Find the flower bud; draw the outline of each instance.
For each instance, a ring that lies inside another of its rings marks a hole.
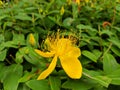
[[[33,34],[31,33],[29,36],[29,43],[33,46],[35,46],[36,42]]]

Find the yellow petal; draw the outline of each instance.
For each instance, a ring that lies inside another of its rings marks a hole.
[[[69,77],[73,79],[77,79],[81,78],[82,74],[82,66],[79,60],[75,57],[73,56],[75,55],[70,55],[72,56],[60,56],[60,61],[63,68],[66,73]]]
[[[79,57],[81,54],[81,52],[79,48],[77,47],[72,47],[70,52],[67,53],[75,56],[75,57]]]
[[[55,68],[57,61],[57,56],[55,56],[47,69],[41,73],[37,79],[38,80],[45,79]]]
[[[59,39],[57,43],[56,52],[58,56],[64,54],[69,48],[69,46],[70,48],[72,44],[70,40],[68,39],[63,38]]]
[[[47,57],[52,57],[54,54],[54,52],[42,52],[41,50],[35,49],[35,52],[39,54],[40,56]]]
[[[68,56],[73,56],[77,58],[78,57],[81,55],[81,52],[79,48],[75,47],[69,47],[69,50],[67,50],[66,54],[63,55],[70,57]]]

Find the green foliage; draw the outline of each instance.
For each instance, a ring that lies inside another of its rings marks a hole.
[[[120,60],[119,62],[120,56],[120,21],[120,0],[87,0],[81,0],[80,5],[75,2],[76,0],[64,0],[7,0],[3,2],[0,0],[0,90],[112,90],[117,89],[115,90],[120,90]],[[79,58],[83,67],[83,73],[81,78],[77,80],[71,79],[66,75],[62,68],[58,65],[52,74],[44,80],[37,80],[37,78],[42,71],[47,68],[47,65],[51,62],[51,58],[47,59],[42,57],[35,53],[34,49],[38,48],[43,50],[43,42],[46,37],[50,34],[55,32],[60,28],[60,32],[66,36],[70,35],[77,40],[77,44],[81,51],[81,55]],[[31,32],[33,34],[36,43],[33,46],[29,41]],[[61,10],[62,6],[64,10]]]
[[[40,81],[36,80],[31,80],[27,82],[26,81],[27,86],[31,88],[33,90],[41,90],[39,89],[44,90],[50,90],[50,88],[48,82],[49,81],[43,80]]]
[[[61,82],[60,78],[58,77],[54,77],[50,76],[49,78],[51,89],[52,90],[60,90]]]

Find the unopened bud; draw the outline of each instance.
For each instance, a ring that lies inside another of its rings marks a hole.
[[[35,46],[36,42],[33,34],[30,34],[29,37],[29,43],[33,46]]]

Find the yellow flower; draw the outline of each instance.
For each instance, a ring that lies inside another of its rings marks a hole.
[[[64,6],[62,6],[60,11],[60,15],[63,15],[65,11]]]
[[[91,2],[91,7],[94,8],[95,7],[93,2],[92,4]]]
[[[75,1],[79,6],[80,4],[80,0],[75,0]]]
[[[39,54],[39,55],[47,58],[52,57],[53,57],[53,58],[48,68],[41,73],[37,79],[38,80],[45,79],[55,68],[57,63],[57,59],[59,58],[61,65],[64,70],[69,77],[73,79],[77,79],[81,78],[82,74],[82,66],[78,58],[81,54],[81,52],[79,48],[74,45],[72,40],[69,38],[59,37],[58,33],[57,36],[54,38],[47,38],[44,43],[48,46],[48,51],[46,52],[40,51],[42,50],[35,49],[35,52]]]
[[[90,2],[88,1],[90,0],[85,0],[86,3]]]
[[[4,5],[3,4],[2,0],[1,2],[0,0],[0,6]]]
[[[29,36],[29,43],[33,46],[35,46],[36,42],[33,34],[31,33]]]
[[[67,4],[69,5],[73,2],[71,0],[67,0]]]

